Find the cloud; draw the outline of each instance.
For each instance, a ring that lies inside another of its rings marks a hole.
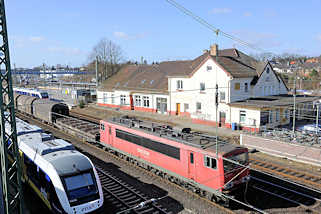
[[[319,35],[316,35],[316,39],[321,42],[321,34],[317,34]]]
[[[47,48],[48,51],[53,53],[57,53],[67,55],[80,55],[84,54],[84,52],[78,48],[74,48],[58,46],[51,46]]]
[[[249,12],[245,12],[244,15],[246,17],[251,17],[252,15],[253,14]]]
[[[34,42],[40,42],[44,40],[44,37],[40,36],[30,36],[29,39],[29,41]]]
[[[120,31],[117,31],[113,32],[114,37],[118,39],[131,40],[141,39],[147,36],[147,34],[146,33],[142,33],[131,35],[127,34],[127,33]]]
[[[210,12],[213,14],[225,14],[230,13],[233,11],[229,8],[215,8]]]

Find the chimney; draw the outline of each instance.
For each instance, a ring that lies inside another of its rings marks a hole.
[[[216,44],[212,45],[210,47],[210,55],[214,56],[218,56],[218,45]]]

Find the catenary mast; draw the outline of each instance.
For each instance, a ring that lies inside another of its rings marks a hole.
[[[14,102],[12,86],[12,81],[10,63],[8,39],[6,21],[4,0],[0,0],[0,70],[0,85],[1,89],[0,96],[1,112],[0,110],[1,124],[1,142],[0,147],[2,188],[3,198],[3,205],[4,213],[8,214],[15,213],[23,213],[22,205],[23,206],[21,181],[22,173],[21,163],[19,154],[17,138],[15,114],[14,107]],[[5,124],[9,124],[9,127],[6,131]],[[4,98],[7,98],[7,103],[4,102]],[[10,157],[11,161],[7,158]]]

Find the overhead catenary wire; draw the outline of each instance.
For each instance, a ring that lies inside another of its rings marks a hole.
[[[195,20],[199,23],[212,31],[217,35],[221,35],[234,41],[243,46],[248,47],[255,50],[262,52],[267,52],[267,51],[250,43],[240,39],[234,36],[223,31],[209,23],[205,20],[192,12],[175,1],[173,0],[166,0],[166,1],[185,14],[189,16]]]

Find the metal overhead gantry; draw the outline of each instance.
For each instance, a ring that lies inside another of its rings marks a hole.
[[[3,199],[3,205],[4,213],[22,213],[23,199],[21,182],[22,170],[20,156],[18,147],[15,115],[11,73],[9,51],[7,31],[6,21],[4,0],[0,0],[0,76],[0,88],[1,86],[0,98],[1,108],[0,112],[1,122],[1,142],[0,146],[1,168],[1,175]],[[4,103],[4,98],[7,97],[8,103]],[[6,124],[8,125],[6,130]]]

